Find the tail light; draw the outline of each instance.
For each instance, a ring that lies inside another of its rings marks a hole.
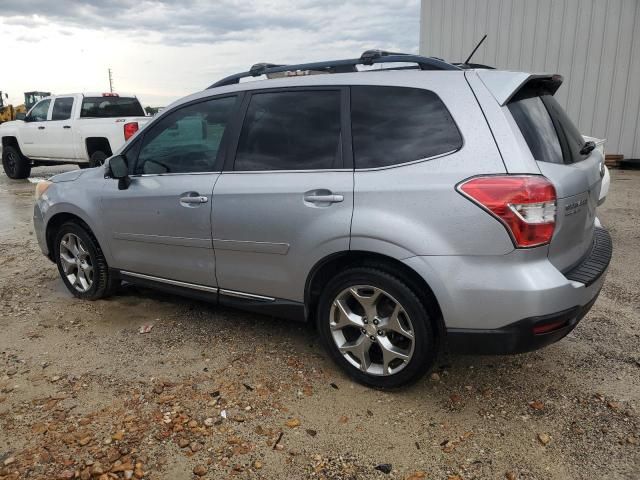
[[[139,126],[137,122],[132,122],[124,124],[124,135],[125,141],[127,140],[137,132],[139,128]]]
[[[457,187],[459,192],[486,210],[504,224],[511,236],[516,247],[521,248],[540,246],[550,242],[555,229],[556,199],[556,192],[552,183],[543,176],[506,175],[502,176],[493,176],[475,177],[464,182]]]

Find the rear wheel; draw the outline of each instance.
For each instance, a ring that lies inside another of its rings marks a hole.
[[[97,167],[103,165],[105,161],[108,157],[106,153],[102,151],[94,151],[90,157],[89,166],[90,168]]]
[[[9,145],[4,147],[3,148],[2,160],[4,171],[8,177],[14,179],[23,179],[29,177],[31,169],[31,161],[22,155],[18,148]]]
[[[72,294],[79,298],[91,300],[102,298],[109,295],[116,283],[110,276],[108,266],[97,240],[87,229],[75,222],[67,222],[61,226],[56,234],[54,242],[54,255],[60,275],[65,285]]]
[[[346,271],[338,275],[327,284],[320,298],[317,316],[318,328],[323,342],[334,360],[354,379],[369,386],[384,388],[393,388],[414,382],[427,372],[435,360],[436,352],[432,322],[424,306],[413,291],[400,279],[377,269],[358,267]]]

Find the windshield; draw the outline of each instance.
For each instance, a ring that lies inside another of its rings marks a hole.
[[[137,98],[131,97],[84,97],[82,105],[80,118],[105,118],[135,116],[144,116],[145,114]]]

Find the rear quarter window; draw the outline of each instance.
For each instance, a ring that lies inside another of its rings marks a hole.
[[[423,159],[451,152],[460,149],[463,143],[461,135],[451,115],[442,101],[434,92],[422,89],[403,87],[371,86],[353,86],[351,90],[351,115],[355,168],[371,168],[391,166]]]
[[[580,153],[585,141],[577,128],[560,105],[550,93],[533,93],[525,91],[516,96],[509,102],[508,107],[526,142],[534,158],[539,161],[560,164],[569,164],[581,161],[588,156]]]
[[[134,116],[145,116],[144,111],[137,98],[133,97],[84,97],[82,104],[80,118],[108,118]]]

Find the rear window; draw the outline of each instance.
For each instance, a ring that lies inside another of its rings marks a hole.
[[[588,156],[580,153],[585,141],[577,128],[560,105],[551,94],[531,95],[525,92],[515,97],[508,105],[508,107],[535,159],[541,161],[559,164],[571,164],[582,160]]]
[[[422,89],[402,87],[372,86],[353,86],[351,90],[351,113],[354,154],[356,168],[370,168],[390,166],[418,160],[458,150],[462,145],[462,137],[451,115],[441,100],[434,92]]]
[[[81,118],[107,118],[116,117],[139,116],[144,116],[145,114],[142,107],[136,98],[128,97],[85,97],[82,103],[81,114]]]

